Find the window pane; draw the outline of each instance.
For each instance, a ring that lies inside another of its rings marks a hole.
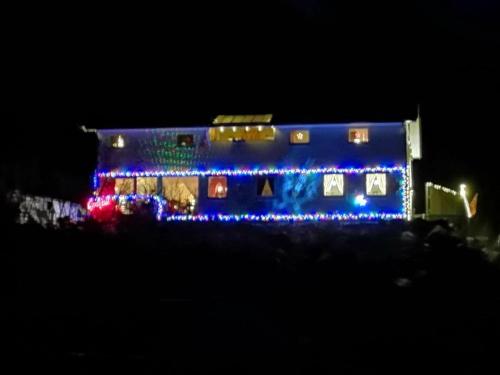
[[[194,145],[194,139],[193,135],[185,134],[183,135],[178,135],[177,138],[177,146],[180,147],[193,147]]]
[[[104,177],[105,178],[100,178],[99,191],[98,189],[99,193],[100,196],[113,195],[115,194],[115,180],[114,178],[110,178]]]
[[[138,177],[137,180],[137,194],[144,195],[152,195],[157,193],[157,178],[155,177]]]
[[[343,196],[344,192],[344,176],[341,174],[325,174],[323,180],[324,196]]]
[[[134,179],[132,178],[116,178],[115,183],[115,194],[124,195],[133,194],[134,192]]]
[[[358,144],[361,143],[367,143],[369,140],[369,136],[368,129],[366,128],[353,128],[349,129],[349,142]]]
[[[290,143],[293,144],[305,144],[309,143],[309,131],[307,130],[295,130],[290,132]]]
[[[211,142],[242,142],[265,141],[274,141],[276,131],[273,127],[260,125],[254,126],[247,125],[245,126],[222,126],[211,128],[209,130],[209,138]]]
[[[366,174],[366,191],[367,195],[378,196],[382,196],[386,195],[387,189],[386,178],[386,174],[382,173],[376,173],[372,174]]]
[[[266,197],[272,197],[274,194],[274,178],[272,177],[263,177],[261,176],[257,178],[257,193],[259,196]]]
[[[121,135],[115,135],[111,137],[111,146],[114,148],[124,148],[125,146],[125,141],[123,136]]]
[[[208,182],[208,197],[211,198],[226,198],[227,196],[227,177],[223,176],[210,176]]]
[[[194,210],[197,203],[199,190],[199,178],[195,176],[189,177],[164,177],[162,180],[162,185],[163,195],[166,199],[168,203],[168,207],[167,210],[172,213],[193,213]]]

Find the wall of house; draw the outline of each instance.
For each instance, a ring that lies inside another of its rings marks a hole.
[[[278,167],[293,166],[299,167],[308,164],[316,166],[328,166],[335,165],[340,167],[351,166],[363,167],[368,165],[391,164],[405,164],[406,158],[404,127],[402,123],[382,123],[368,124],[337,124],[291,125],[276,126],[276,140],[270,141],[231,143],[209,143],[207,127],[187,128],[104,130],[98,132],[100,140],[98,170],[118,170],[176,169],[199,168],[199,169],[265,166],[274,166]],[[355,127],[369,127],[370,143],[357,145],[348,142],[348,129]],[[290,145],[289,135],[292,130],[310,130],[310,143]],[[177,134],[194,134],[195,148],[177,148]],[[109,137],[121,133],[125,140],[125,148],[115,149],[108,145]]]
[[[208,127],[151,129],[98,130],[100,142],[98,170],[103,171],[128,171],[245,168],[296,167],[308,168],[319,167],[357,167],[406,165],[405,129],[402,123],[358,123],[354,124],[276,125],[275,141],[211,143],[208,137]],[[343,197],[323,197],[323,179],[321,175],[301,175],[274,176],[274,197],[260,197],[257,193],[257,178],[246,176],[228,176],[228,193],[225,199],[208,198],[208,177],[199,177],[198,213],[297,213],[322,212],[401,212],[400,173],[387,174],[388,191],[386,196],[368,197],[367,207],[358,207],[353,204],[355,195],[365,193],[365,175],[345,175],[345,193]],[[365,144],[348,143],[349,128],[369,128],[369,142]],[[294,130],[309,130],[310,139],[309,144],[290,144],[290,132]],[[195,146],[190,148],[177,147],[177,134],[193,134]],[[120,133],[125,139],[125,147],[121,149],[109,147],[109,138]]]

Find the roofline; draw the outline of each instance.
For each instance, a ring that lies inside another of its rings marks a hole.
[[[354,122],[342,122],[330,123],[326,122],[310,123],[287,123],[281,124],[277,123],[273,124],[232,124],[216,125],[210,124],[204,125],[182,126],[149,127],[143,127],[117,128],[119,127],[106,128],[88,129],[83,126],[80,127],[86,132],[115,131],[130,131],[153,130],[162,130],[166,129],[179,130],[186,130],[190,129],[195,130],[204,130],[208,128],[217,128],[222,126],[226,127],[237,126],[273,126],[281,128],[291,127],[310,126],[340,125],[364,126],[389,125],[404,125],[408,120],[401,120],[403,121],[375,122],[364,121]]]

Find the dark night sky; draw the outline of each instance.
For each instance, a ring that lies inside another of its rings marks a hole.
[[[281,1],[183,2],[161,8],[94,7],[82,5],[56,16],[56,9],[32,10],[31,15],[22,9],[11,15],[5,13],[4,33],[7,37],[3,55],[7,63],[2,88],[2,121],[10,140],[3,150],[4,167],[26,165],[32,170],[30,189],[49,190],[56,178],[58,186],[64,186],[64,175],[73,180],[72,187],[55,193],[80,199],[86,192],[87,176],[96,160],[93,142],[77,131],[77,126],[146,126],[168,124],[207,123],[218,113],[274,113],[277,121],[381,121],[414,118],[419,102],[423,121],[424,159],[417,166],[419,189],[429,180],[451,186],[467,180],[480,194],[480,209],[486,217],[497,217],[499,201],[496,195],[498,184],[492,171],[498,161],[496,132],[500,94],[500,61],[496,55],[500,46],[499,7],[494,1],[479,0],[417,1],[370,1],[285,0]]]

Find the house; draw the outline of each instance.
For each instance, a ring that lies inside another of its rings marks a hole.
[[[99,149],[98,167],[94,177],[94,195],[89,199],[88,208],[93,216],[118,211],[129,215],[144,206],[152,207],[158,219],[168,221],[254,221],[369,220],[412,219],[412,160],[420,158],[420,121],[371,123],[273,124],[271,115],[250,115],[234,116],[220,115],[209,125],[189,127],[174,127],[139,129],[98,129]]]

